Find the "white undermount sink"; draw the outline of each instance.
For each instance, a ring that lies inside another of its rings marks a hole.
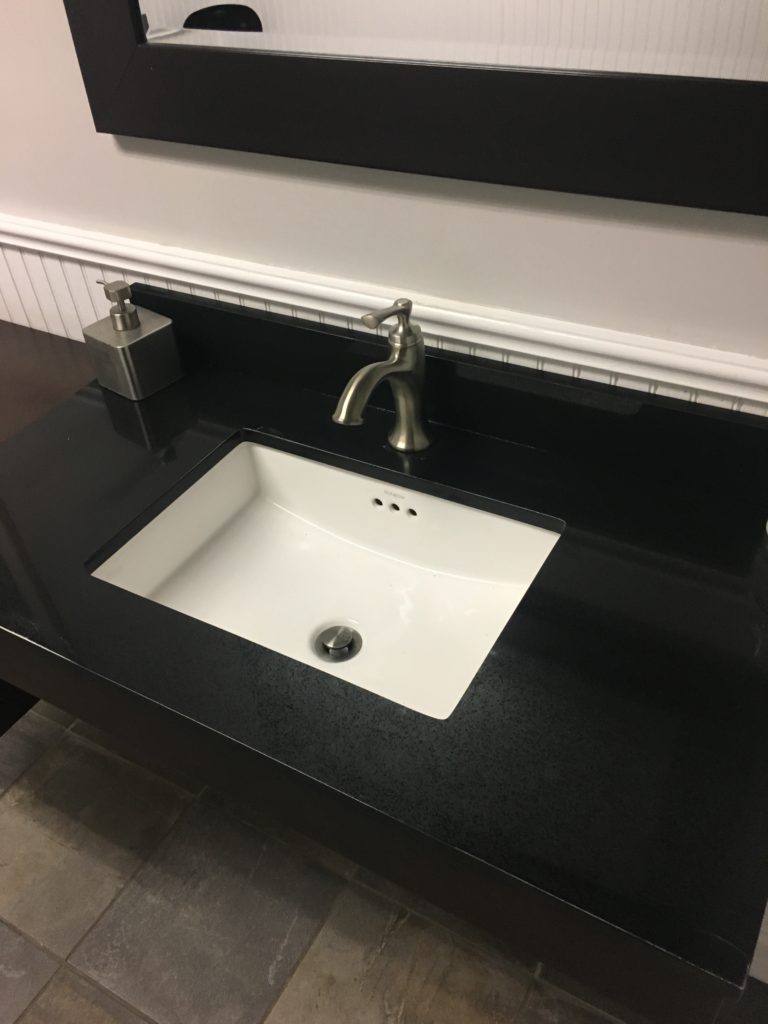
[[[245,440],[234,448],[93,572],[95,577],[240,636],[423,714],[444,720],[453,711],[557,541],[560,533],[390,484]],[[338,625],[352,628],[363,642],[349,660],[326,660],[316,639],[322,630]]]

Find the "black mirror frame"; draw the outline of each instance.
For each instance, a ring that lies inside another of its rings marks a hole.
[[[96,129],[101,132],[437,176],[687,206],[768,215],[768,83],[649,75],[519,69],[284,55],[243,50],[146,43],[137,0],[64,0]]]

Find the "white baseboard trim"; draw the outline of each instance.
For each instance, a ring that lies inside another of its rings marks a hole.
[[[18,217],[0,214],[0,318],[80,339],[82,326],[107,313],[97,278],[107,273],[192,293],[350,327],[363,311],[391,302],[392,295],[373,285],[289,270]],[[428,345],[498,360],[764,415],[768,414],[768,360],[494,308],[483,307],[412,293]]]

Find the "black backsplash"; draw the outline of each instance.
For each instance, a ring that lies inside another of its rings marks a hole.
[[[584,465],[614,466],[618,474],[629,472],[636,479],[668,480],[706,494],[728,493],[745,501],[768,505],[768,419],[613,386],[507,364],[490,359],[428,351],[426,380],[428,417],[435,423],[541,449]],[[196,369],[207,364],[266,377],[277,386],[301,387],[324,395],[338,396],[350,376],[363,364],[386,357],[386,343],[364,331],[358,332],[141,285],[134,286],[135,302],[173,318],[186,365]],[[391,389],[382,386],[374,393],[372,405],[391,411]]]

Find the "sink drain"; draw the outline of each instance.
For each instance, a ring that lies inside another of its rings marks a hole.
[[[324,629],[315,637],[313,645],[315,652],[326,661],[342,661],[350,659],[362,648],[362,637],[356,630],[344,625],[335,625]]]

